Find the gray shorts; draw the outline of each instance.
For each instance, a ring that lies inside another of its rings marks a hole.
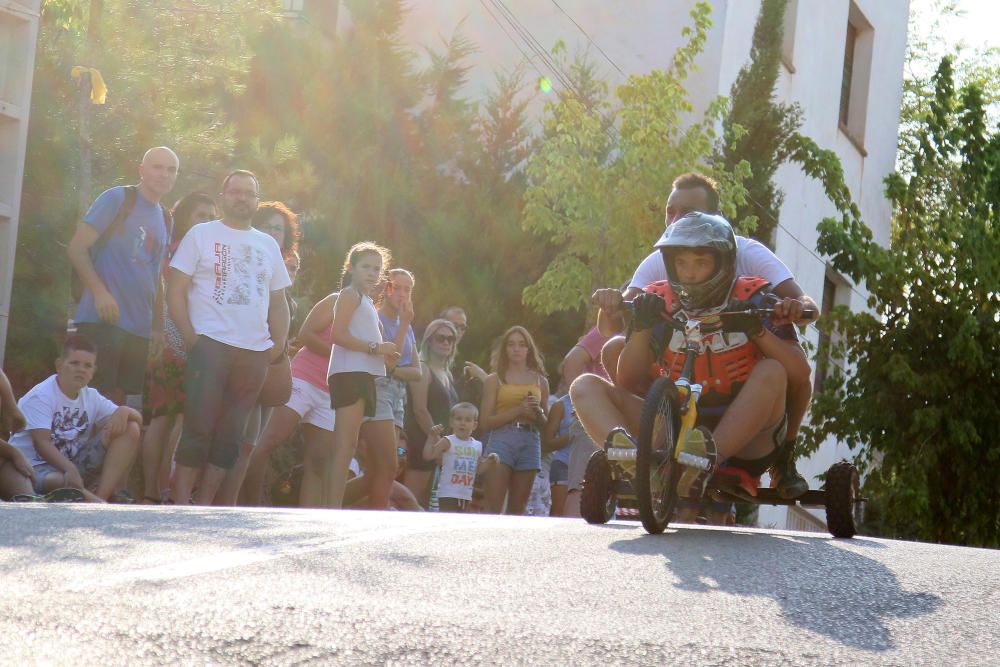
[[[106,452],[103,431],[82,444],[74,456],[69,458],[76,467],[86,487],[94,486],[99,478]],[[34,487],[37,493],[44,493],[44,479],[51,473],[62,475],[62,471],[46,462],[33,466],[36,476]]]
[[[375,377],[376,403],[374,416],[364,418],[364,422],[377,421],[393,421],[397,428],[403,428],[407,383],[401,380],[384,376]]]
[[[583,481],[590,456],[599,448],[584,431],[582,425],[577,420],[570,424],[569,431],[571,436],[569,461],[567,475],[567,481],[568,491],[581,490]]]

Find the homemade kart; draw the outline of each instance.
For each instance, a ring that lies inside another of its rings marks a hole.
[[[701,353],[703,343],[702,320],[688,318],[684,321],[664,320],[684,335],[685,362],[680,377],[674,382],[662,375],[651,386],[644,400],[637,443],[618,428],[610,434],[603,447],[590,457],[585,474],[581,498],[581,514],[588,523],[607,523],[622,508],[636,508],[643,526],[651,534],[661,534],[673,518],[678,502],[677,485],[686,465],[708,470],[709,460],[681,452],[681,446],[690,430],[696,426],[702,386],[691,382],[696,357]],[[733,474],[739,472],[723,467],[709,480],[705,496],[719,502],[745,502],[774,505],[796,505],[825,508],[828,529],[835,538],[852,538],[856,533],[855,510],[860,501],[858,472],[851,462],[841,461],[828,468],[823,490],[810,490],[795,499],[783,499],[774,488],[758,487],[750,494]],[[749,306],[745,309],[717,314],[714,318],[729,314],[752,315],[763,318],[773,314],[773,308]]]

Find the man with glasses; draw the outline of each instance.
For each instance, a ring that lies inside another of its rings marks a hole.
[[[174,503],[190,503],[193,486],[199,472],[203,469],[194,503],[210,506],[227,471],[235,465],[249,414],[256,403],[270,363],[283,352],[289,329],[289,308],[283,291],[291,284],[277,241],[250,225],[259,201],[258,180],[251,171],[237,170],[228,175],[221,186],[223,219],[196,225],[183,239],[171,261],[167,295],[169,313],[183,337],[188,350],[185,378],[184,426],[176,455],[177,470],[173,492]]]
[[[120,406],[126,403],[140,410],[146,364],[151,339],[156,328],[162,336],[162,322],[154,326],[154,303],[162,294],[161,270],[170,234],[170,215],[159,201],[173,189],[178,174],[179,158],[169,147],[156,147],[146,151],[138,168],[140,178],[138,186],[119,186],[108,189],[97,198],[78,225],[66,251],[83,289],[74,319],[78,331],[95,343],[101,363],[92,381],[93,387]]]

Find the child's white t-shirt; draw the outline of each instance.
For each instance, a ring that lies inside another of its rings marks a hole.
[[[469,501],[472,498],[477,466],[482,453],[482,443],[474,438],[463,440],[454,435],[445,436],[450,442],[450,447],[442,454],[441,469],[437,494],[438,498],[451,498]]]
[[[278,244],[271,236],[253,228],[242,230],[229,227],[219,220],[196,225],[184,236],[169,265],[191,277],[192,281],[188,294],[188,310],[191,323],[196,333],[237,348],[255,351],[269,350],[273,345],[269,332],[268,316],[271,292],[287,288],[291,283]]]
[[[61,454],[74,462],[82,445],[98,435],[106,420],[117,410],[118,406],[91,387],[83,387],[75,400],[67,397],[59,387],[55,374],[34,387],[18,401],[18,406],[25,416],[26,427],[11,437],[10,443],[19,449],[33,466],[45,463],[34,447],[31,430],[50,430],[52,443]]]

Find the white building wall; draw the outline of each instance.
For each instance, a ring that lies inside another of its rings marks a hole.
[[[27,138],[28,119],[39,16],[40,0],[8,0],[0,4],[0,365],[3,360],[9,316],[24,163]]]
[[[789,0],[791,37],[777,87],[778,100],[798,103],[804,111],[801,131],[824,148],[835,150],[841,161],[846,181],[878,243],[888,244],[891,208],[883,193],[883,178],[894,169],[908,18],[908,0]],[[688,14],[695,0],[561,0],[557,3],[534,0],[485,0],[481,3],[458,0],[419,0],[411,3],[403,34],[412,45],[438,47],[458,29],[481,49],[470,61],[469,96],[483,99],[497,69],[510,70],[525,59],[522,48],[530,57],[529,80],[533,83],[539,75],[553,76],[546,63],[521,43],[517,31],[503,17],[506,10],[547,51],[561,39],[571,54],[586,50],[612,86],[624,82],[625,75],[668,67],[675,50],[682,44],[681,27],[691,24]],[[836,213],[817,182],[805,176],[796,166],[784,165],[776,173],[776,182],[786,195],[776,239],[776,251],[808,294],[820,302],[828,269],[816,251],[817,222]],[[704,52],[698,59],[699,70],[689,79],[688,92],[698,114],[718,95],[726,95],[748,57],[761,0],[716,0],[713,4],[713,22]],[[857,121],[865,130],[852,138],[838,123],[845,43],[849,20],[870,29],[858,41],[868,84],[852,91],[852,100],[864,102],[864,113]],[[800,470],[811,479],[837,460],[851,456],[846,447],[831,441],[809,460],[800,462]],[[866,308],[864,288],[843,284],[836,299],[858,311]],[[788,509],[761,507],[761,525],[788,526]],[[818,331],[810,326],[805,337],[815,345]],[[344,15],[340,28],[349,30],[350,18]],[[538,97],[534,110],[540,114],[543,96]]]

